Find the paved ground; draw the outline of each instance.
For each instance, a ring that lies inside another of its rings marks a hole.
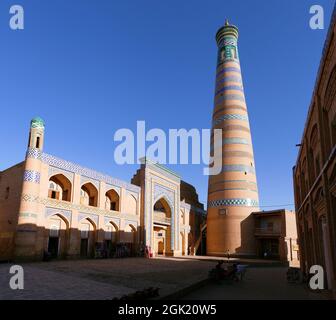
[[[217,284],[209,284],[183,297],[183,299],[189,299],[200,300],[204,299],[217,300],[290,300],[319,300],[328,299],[328,295],[321,293],[314,293],[300,284],[289,284],[286,280],[286,274],[287,268],[283,267],[252,267],[247,270],[245,278],[240,282],[236,282]]]
[[[215,265],[215,261],[202,260],[196,259],[168,258],[154,259],[131,258],[127,259],[93,260],[60,261],[22,264],[25,272],[24,290],[10,290],[9,285],[10,276],[9,272],[10,264],[0,264],[0,300],[25,299],[67,299],[71,300],[82,299],[100,299],[107,300],[150,287],[159,287],[162,298],[207,278],[208,271]],[[265,265],[260,263],[258,267],[249,267],[244,281],[236,283],[210,284],[196,290],[182,299],[213,299],[217,300],[244,299],[326,299],[325,295],[311,293],[301,285],[289,285],[286,280],[286,268],[275,264]]]
[[[21,299],[110,299],[150,287],[159,287],[162,296],[168,295],[203,279],[207,276],[208,271],[214,264],[213,262],[181,259],[170,259],[166,258],[159,259],[128,258],[130,259],[92,260],[60,261],[22,264],[25,272],[25,290],[10,290],[9,285],[10,276],[9,271],[10,264],[0,264],[0,300]]]

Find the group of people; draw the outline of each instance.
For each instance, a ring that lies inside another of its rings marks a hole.
[[[222,280],[233,280],[237,281],[241,279],[239,279],[239,274],[241,273],[238,267],[238,264],[235,263],[231,264],[228,263],[224,265],[224,261],[218,261],[218,262],[214,269],[212,269],[209,273],[209,278],[217,281]]]

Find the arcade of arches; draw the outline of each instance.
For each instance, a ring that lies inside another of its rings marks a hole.
[[[25,162],[0,172],[0,193],[6,196],[0,200],[0,260],[37,260],[55,258],[64,259],[68,258],[117,257],[148,254],[152,256],[163,255],[171,255],[175,256],[187,254],[199,242],[195,236],[200,226],[198,222],[205,220],[205,212],[194,187],[182,181],[179,176],[160,165],[145,161],[129,183],[50,155],[43,153],[44,137],[44,126],[41,119],[33,119],[30,131],[29,146]],[[37,149],[36,137],[40,138]],[[19,194],[12,198],[11,194]]]

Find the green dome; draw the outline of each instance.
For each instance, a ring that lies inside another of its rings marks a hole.
[[[44,128],[44,123],[43,119],[40,118],[40,117],[36,117],[32,119],[31,122],[31,128]]]

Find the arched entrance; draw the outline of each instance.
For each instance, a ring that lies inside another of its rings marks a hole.
[[[172,211],[169,204],[167,200],[163,197],[156,201],[153,208],[153,229],[154,241],[153,245],[154,245],[153,251],[156,256],[161,255],[167,255],[171,253],[171,248],[170,244],[171,236],[171,217]]]
[[[64,258],[67,254],[69,234],[69,224],[66,218],[59,214],[56,214],[49,217],[47,221],[46,236],[47,241],[46,246],[46,250],[52,258]]]
[[[105,236],[104,245],[105,248],[107,253],[107,257],[114,257],[114,256],[116,252],[116,246],[119,240],[118,239],[119,230],[117,225],[111,221],[106,226]]]
[[[81,220],[79,224],[80,236],[80,257],[85,258],[89,258],[94,256],[95,245],[96,241],[96,226],[94,222],[87,218],[82,220]]]

